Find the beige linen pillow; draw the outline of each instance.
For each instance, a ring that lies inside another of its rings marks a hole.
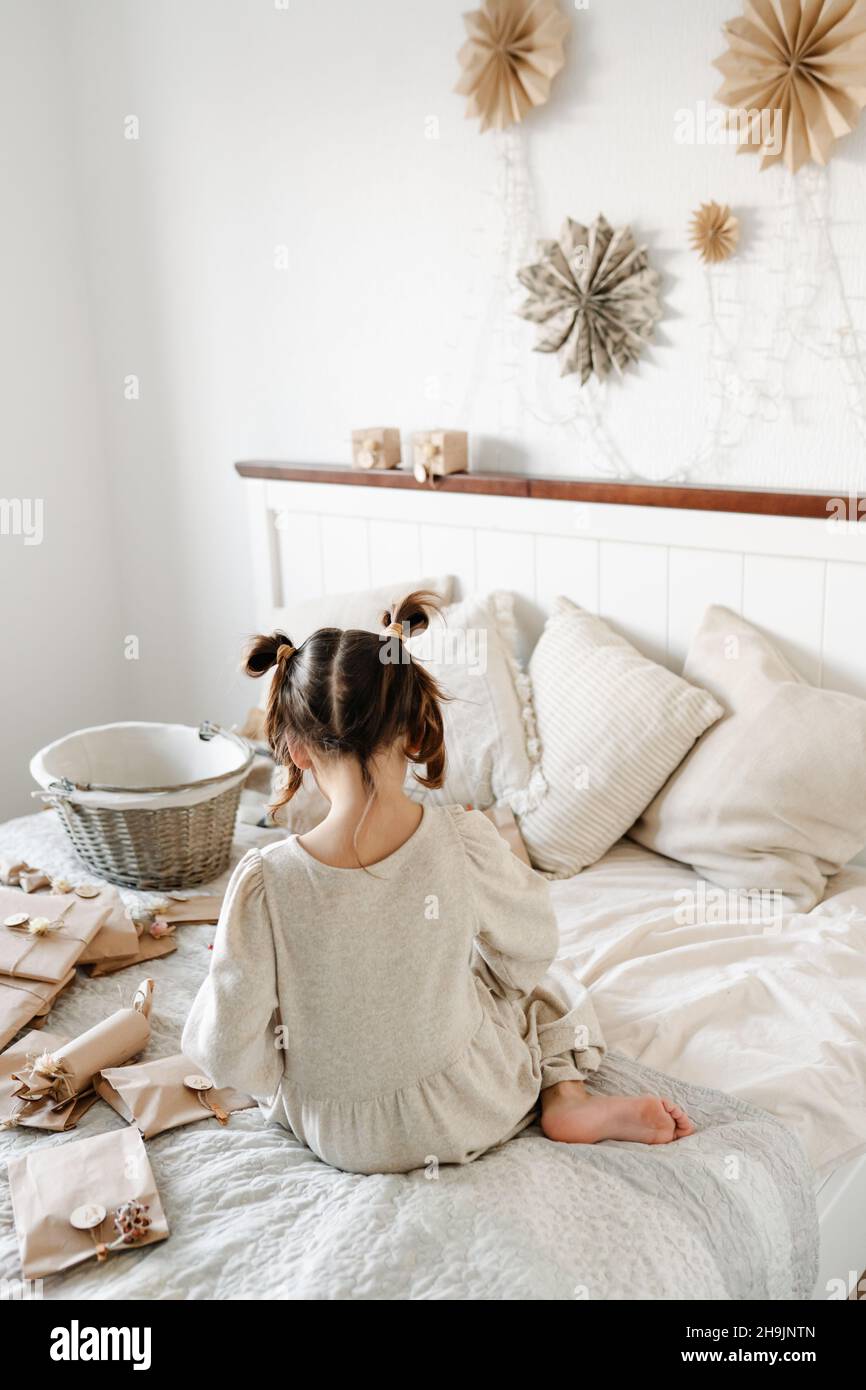
[[[560,877],[570,876],[598,860],[625,833],[706,728],[724,713],[712,696],[645,657],[600,619],[560,597],[532,656],[529,665],[546,793],[536,806],[518,817],[520,829],[534,866]]]
[[[710,607],[691,645],[684,669],[685,677],[708,688],[729,712],[697,745],[629,833],[635,841],[668,857],[689,864],[713,883],[732,890],[776,891],[788,897],[799,911],[808,911],[822,898],[828,879],[866,844],[866,702],[850,695],[811,687],[798,675],[768,638],[736,613],[722,607]]]
[[[273,613],[274,627],[286,633],[297,647],[315,631],[323,627],[378,631],[380,614],[395,600],[417,590],[428,590],[438,594],[444,604],[448,604],[452,598],[453,582],[452,576],[443,575],[405,580],[398,580],[363,590],[320,596],[297,603],[290,603]]]

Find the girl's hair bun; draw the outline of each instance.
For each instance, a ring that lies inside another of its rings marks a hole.
[[[380,626],[384,630],[394,627],[408,630],[408,635],[413,636],[427,629],[433,615],[442,609],[442,598],[432,591],[420,590],[409,593],[401,599],[393,602],[380,616]]]
[[[265,674],[276,665],[280,648],[285,646],[292,648],[291,640],[280,631],[269,635],[260,634],[252,637],[245,648],[242,665],[243,672],[252,677],[259,677]]]

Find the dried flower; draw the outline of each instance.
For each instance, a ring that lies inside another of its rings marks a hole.
[[[149,1206],[136,1200],[129,1200],[116,1208],[114,1216],[114,1225],[123,1244],[134,1244],[146,1236],[151,1224],[148,1214]]]

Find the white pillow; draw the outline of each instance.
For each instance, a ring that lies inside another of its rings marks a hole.
[[[729,712],[696,746],[631,831],[631,838],[656,852],[691,865],[708,880],[734,891],[778,892],[791,900],[796,910],[808,912],[824,894],[827,880],[866,844],[866,701],[850,695],[812,687],[795,672],[771,641],[743,618],[723,607],[710,607],[690,647],[683,674],[709,688]]]
[[[529,681],[518,665],[512,593],[498,592],[485,597],[473,596],[444,610],[444,622],[434,620],[429,629],[408,641],[413,658],[421,661],[451,698],[443,704],[447,764],[445,785],[436,791],[422,788],[409,773],[406,790],[412,797],[444,805],[459,804],[484,809],[494,804],[506,804],[515,814],[539,803],[544,793]]]
[[[273,612],[273,627],[287,635],[295,646],[299,646],[314,632],[323,627],[377,631],[381,614],[393,601],[417,590],[428,590],[438,594],[446,606],[450,601],[453,589],[453,578],[447,575],[408,580],[398,580],[368,589],[322,596],[288,605]],[[269,681],[263,679],[259,702],[261,708],[266,707]]]
[[[560,597],[532,656],[529,667],[547,795],[517,819],[533,865],[558,877],[570,876],[598,860],[627,831],[705,729],[724,713],[714,697],[646,658],[602,620]]]
[[[397,580],[368,589],[321,596],[274,610],[273,626],[290,637],[294,645],[299,646],[315,631],[323,627],[377,631],[382,611],[394,600],[417,590],[431,591],[439,595],[445,605],[449,603],[453,589],[453,577],[447,575],[408,580]],[[321,822],[330,805],[319,790],[311,773],[306,773],[301,787],[290,802],[280,807],[270,822],[284,827],[291,833],[304,834]],[[273,772],[272,797],[277,798],[284,785],[284,770],[277,765]],[[271,678],[261,681],[259,708],[266,708]]]
[[[421,660],[451,699],[443,704],[446,751],[446,781],[441,789],[424,789],[415,779],[412,766],[407,770],[406,793],[416,800],[445,805],[458,804],[484,809],[502,803],[517,813],[537,804],[545,792],[532,709],[530,681],[517,662],[512,594],[499,591],[487,597],[474,596],[446,608],[427,630],[408,641],[413,659]],[[275,818],[291,832],[303,834],[323,818],[329,807],[310,774],[305,775],[303,786]],[[430,580],[387,591],[381,601],[382,608],[394,597],[413,588],[441,588],[442,581]],[[274,796],[282,784],[283,770],[275,769]]]

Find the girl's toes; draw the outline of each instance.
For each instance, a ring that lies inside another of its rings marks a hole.
[[[664,1097],[662,1103],[674,1122],[676,1127],[675,1138],[687,1137],[693,1133],[695,1128],[684,1109],[681,1106]]]

